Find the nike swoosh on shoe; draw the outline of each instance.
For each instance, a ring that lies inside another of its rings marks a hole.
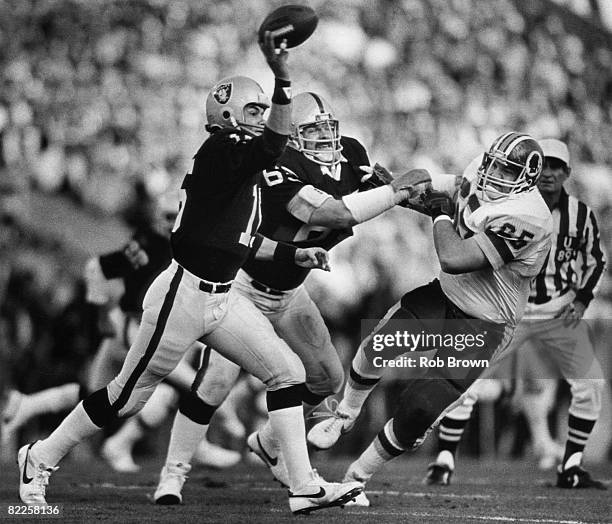
[[[296,495],[291,493],[291,497],[298,498],[322,498],[326,496],[326,492],[324,488],[320,487],[320,491],[314,494],[300,494]]]
[[[26,471],[27,473],[27,467],[29,458],[29,454],[31,449],[34,444],[35,443],[31,443],[28,448],[26,452],[24,467],[22,478],[23,483],[25,484],[29,484],[33,479],[33,477],[28,477]]]
[[[267,461],[273,466],[277,466],[278,461],[278,457],[272,457],[267,453],[262,444],[259,437],[258,433],[256,437],[257,438],[257,442],[259,446]]]

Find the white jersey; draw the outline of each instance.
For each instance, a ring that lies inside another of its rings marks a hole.
[[[536,188],[498,201],[486,202],[479,199],[476,192],[477,169],[481,159],[474,159],[466,169],[456,199],[455,229],[464,240],[473,236],[492,267],[463,274],[450,274],[441,272],[439,279],[446,296],[467,314],[473,317],[506,324],[514,328],[522,316],[531,288],[531,282],[539,272],[549,251],[553,224],[550,211]]]

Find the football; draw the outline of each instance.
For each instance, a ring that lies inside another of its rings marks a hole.
[[[318,23],[318,18],[314,10],[307,6],[303,5],[285,5],[273,11],[267,16],[259,27],[258,36],[260,42],[262,43],[265,31],[271,31],[274,37],[275,47],[279,47],[284,38],[287,42],[287,48],[292,48],[301,44],[305,41],[312,35],[316,28]]]

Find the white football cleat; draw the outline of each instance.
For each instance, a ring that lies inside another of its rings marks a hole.
[[[36,464],[32,458],[31,453],[31,449],[34,443],[22,447],[18,453],[18,463],[20,478],[19,495],[22,502],[29,505],[46,505],[46,486],[48,485],[50,475],[59,468],[57,467],[48,467],[42,463]]]
[[[352,416],[348,413],[342,411],[337,407],[328,413],[332,416],[318,423],[311,428],[307,435],[307,440],[311,445],[320,450],[329,449],[337,442],[342,434],[346,433],[352,429],[355,423],[356,417]],[[317,416],[316,412],[314,415]]]
[[[153,497],[155,504],[162,505],[176,505],[182,503],[182,489],[188,474],[192,467],[188,464],[176,463],[178,464],[166,464],[162,469],[158,485]]]
[[[347,483],[347,482],[358,483],[365,491],[366,478],[358,473],[355,467],[355,463],[352,463],[349,467],[342,481],[342,482]],[[366,494],[364,490],[359,494],[354,499],[347,502],[344,506],[370,507],[371,505],[370,501]]]
[[[299,489],[293,492],[289,491],[289,505],[293,514],[307,514],[325,508],[343,506],[358,496],[363,490],[362,486],[359,482],[336,483],[327,482],[322,478],[313,474],[311,482]]]
[[[237,451],[226,449],[210,442],[205,438],[200,442],[192,460],[201,465],[219,469],[229,468],[237,464],[241,461],[241,454]]]
[[[351,500],[344,504],[345,507],[352,507],[350,506],[359,507],[370,507],[371,505],[370,501],[366,495],[365,491],[360,492],[353,500]]]
[[[137,473],[141,468],[134,461],[131,452],[111,437],[105,441],[100,451],[101,455],[110,466],[114,470],[121,473]]]
[[[283,457],[279,449],[274,454],[277,456],[272,456],[262,445],[258,431],[250,434],[247,440],[247,444],[251,452],[258,456],[270,470],[275,479],[285,487],[289,487],[289,477]]]

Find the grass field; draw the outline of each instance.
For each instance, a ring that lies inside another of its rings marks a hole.
[[[604,522],[612,522],[612,491],[582,490],[570,491],[550,487],[555,474],[538,471],[530,462],[461,460],[460,467],[450,487],[428,487],[420,483],[428,460],[422,457],[405,457],[391,463],[368,487],[368,493],[373,504],[371,508],[337,508],[320,511],[306,517],[294,517],[289,513],[285,491],[272,481],[267,469],[258,465],[244,464],[220,472],[201,468],[193,470],[184,490],[184,505],[176,507],[159,507],[151,503],[150,498],[155,488],[160,461],[148,461],[141,473],[123,475],[112,472],[102,461],[92,461],[87,463],[67,462],[53,475],[48,491],[48,502],[63,504],[61,522],[130,522],[270,523],[293,522],[306,519],[310,522],[376,524],[407,522],[424,523],[475,523],[498,522],[569,524]],[[12,464],[5,464],[0,475],[0,522],[7,518],[7,503],[17,503],[17,468]],[[321,474],[330,480],[340,478],[350,460],[330,459],[315,455],[313,462]],[[612,464],[589,467],[596,476],[610,483],[612,479]],[[43,518],[14,517],[10,520],[41,522]]]

